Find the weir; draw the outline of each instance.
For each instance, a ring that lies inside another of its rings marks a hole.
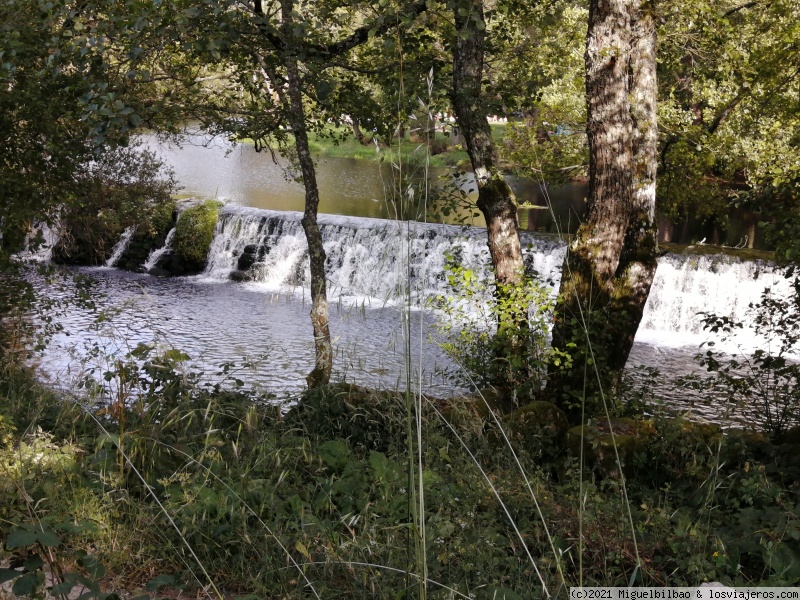
[[[446,280],[446,263],[459,265],[474,272],[477,277],[486,277],[490,262],[485,229],[321,214],[319,220],[326,253],[330,297],[353,297],[370,302],[395,303],[408,291],[414,302],[450,294]],[[698,312],[709,312],[742,320],[750,303],[757,301],[766,286],[780,293],[788,291],[788,283],[772,265],[763,261],[746,261],[722,254],[706,256],[667,254],[661,258],[637,339],[660,345],[694,345],[703,333]],[[210,251],[205,277],[225,281],[242,266],[248,265],[246,278],[274,290],[307,286],[310,279],[306,244],[299,213],[229,206],[222,210]],[[566,245],[554,236],[521,232],[526,268],[551,285],[553,293],[557,292]],[[242,265],[242,257],[249,254],[249,259]]]

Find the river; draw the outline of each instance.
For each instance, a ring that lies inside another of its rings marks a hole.
[[[301,389],[314,361],[308,302],[305,245],[297,212],[303,205],[303,187],[285,177],[284,167],[247,147],[220,142],[210,145],[161,146],[160,153],[173,166],[186,194],[221,198],[227,202],[210,252],[208,271],[197,277],[163,279],[106,268],[78,269],[96,281],[90,292],[94,308],[74,306],[62,318],[64,328],[40,359],[52,379],[62,385],[73,385],[90,373],[97,378],[140,343],[179,348],[191,357],[186,367],[200,374],[200,381],[215,383],[234,370],[237,378],[269,391],[291,393]],[[489,262],[484,229],[406,223],[387,220],[394,208],[381,199],[387,166],[372,162],[330,158],[318,163],[321,193],[321,222],[328,258],[332,334],[336,351],[334,379],[393,388],[406,387],[403,323],[407,315],[412,325],[412,384],[440,397],[462,390],[446,374],[455,367],[437,344],[436,312],[430,310],[430,300],[448,292],[442,275],[444,255],[456,252],[463,264],[479,272]],[[641,367],[657,368],[670,377],[696,371],[694,356],[705,339],[697,313],[703,309],[741,318],[766,285],[785,285],[779,273],[761,263],[748,263],[724,257],[686,257],[671,255],[661,258],[657,276],[629,362],[629,373]],[[556,238],[535,232],[524,234],[528,264],[556,287],[565,246]],[[662,401],[673,407],[716,419],[720,411],[716,400],[691,395],[661,378],[648,395],[649,402]],[[259,244],[268,251],[256,281],[242,284],[227,279],[244,245]],[[580,190],[576,185],[563,191],[555,221],[538,217],[549,211],[537,210],[534,230],[552,230],[560,217],[570,222]],[[51,286],[41,283],[49,297],[70,296],[73,284]],[[542,202],[531,182],[514,181],[519,193],[532,188],[530,203]],[[744,341],[746,349],[759,345],[752,336]],[[405,289],[411,305],[397,299]],[[650,376],[638,374],[640,384]]]

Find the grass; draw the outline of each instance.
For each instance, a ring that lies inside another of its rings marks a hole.
[[[41,388],[26,370],[5,368],[0,379],[0,536],[7,541],[0,563],[40,555],[45,569],[99,582],[103,590],[156,591],[160,583],[171,598],[180,590],[212,596],[392,598],[417,584],[408,461],[405,394],[339,384],[303,394],[286,415],[266,399],[223,389],[204,389],[178,370],[174,356],[152,356],[134,379],[129,364],[111,376],[126,379],[133,399],[127,405],[70,398]],[[719,429],[672,419],[647,420],[645,426],[627,429],[646,432],[646,443],[620,442],[620,454],[627,479],[629,505],[623,499],[618,468],[597,436],[586,447],[583,489],[580,485],[580,451],[564,428],[532,411],[495,419],[472,398],[424,399],[421,426],[428,590],[429,597],[539,598],[542,579],[551,595],[565,596],[565,584],[602,585],[695,585],[711,579],[739,585],[796,583],[800,577],[795,558],[800,525],[796,495],[800,474],[799,448],[773,445],[762,435],[722,435]],[[635,569],[634,534],[643,566]],[[516,450],[516,458],[507,451],[504,434]],[[636,528],[633,535],[628,524],[628,505]],[[542,517],[532,508],[533,493]]]
[[[311,151],[317,157],[352,158],[362,160],[385,160],[396,163],[399,155],[404,161],[413,156],[425,156],[427,152],[425,144],[410,141],[408,134],[398,145],[398,139],[393,140],[391,146],[381,145],[379,153],[374,143],[363,145],[353,136],[350,128],[340,127],[331,127],[323,134],[309,132],[309,142]],[[430,156],[430,167],[450,167],[469,168],[469,158],[467,152],[460,146],[450,146],[450,139],[440,132],[436,134],[437,144],[449,147],[446,151]],[[491,124],[492,134],[496,143],[501,143],[505,134],[505,124]]]

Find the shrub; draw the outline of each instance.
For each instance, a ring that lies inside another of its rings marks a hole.
[[[219,214],[219,209],[222,203],[212,200],[206,201],[186,209],[180,214],[176,227],[175,238],[173,242],[176,255],[184,262],[198,264],[205,263],[212,240]]]
[[[759,302],[749,304],[748,315],[754,324],[754,331],[766,341],[766,349],[757,349],[752,354],[742,351],[739,356],[730,357],[714,350],[715,341],[707,342],[708,349],[697,356],[697,361],[713,375],[705,379],[687,378],[686,384],[695,388],[705,387],[736,406],[745,407],[765,430],[775,437],[779,437],[800,418],[800,365],[792,359],[800,348],[800,282],[795,281],[793,294],[787,298],[780,298],[768,288],[764,290]],[[723,339],[735,338],[736,331],[743,329],[743,324],[729,317],[701,312],[705,329],[715,333],[723,333]]]
[[[166,169],[154,153],[134,146],[112,151],[87,168],[81,176],[81,192],[65,199],[60,219],[60,238],[53,252],[54,260],[70,264],[102,264],[111,254],[123,231],[134,225],[138,230],[147,231],[159,226],[163,214],[171,214],[173,206],[172,195],[178,188],[173,173]]]
[[[549,351],[547,344],[548,329],[553,302],[547,287],[533,277],[526,276],[522,285],[499,291],[496,282],[483,279],[471,269],[461,266],[453,256],[448,256],[446,267],[447,282],[453,294],[447,298],[440,296],[438,302],[446,317],[439,326],[439,331],[445,338],[440,345],[459,367],[449,373],[452,379],[471,388],[483,388],[493,386],[504,389],[515,389],[524,385],[527,390],[535,392],[541,387]]]

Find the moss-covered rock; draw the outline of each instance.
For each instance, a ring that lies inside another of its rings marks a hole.
[[[634,466],[634,458],[637,453],[643,451],[647,442],[656,433],[652,422],[627,418],[614,418],[609,419],[573,427],[568,430],[566,436],[566,445],[574,455],[580,456],[582,447],[585,462],[594,467],[597,472],[605,476],[613,476],[619,473],[617,457],[626,476],[632,473]]]
[[[174,253],[180,262],[185,272],[201,272],[205,267],[208,253],[219,216],[219,209],[223,204],[213,200],[207,200],[182,211],[177,220],[175,236],[173,242]]]
[[[476,392],[452,397],[442,402],[441,409],[444,416],[450,420],[450,416],[459,421],[476,419],[482,421],[491,419],[491,412],[498,416],[508,414],[515,409],[514,399],[512,395],[493,388],[487,388]]]

